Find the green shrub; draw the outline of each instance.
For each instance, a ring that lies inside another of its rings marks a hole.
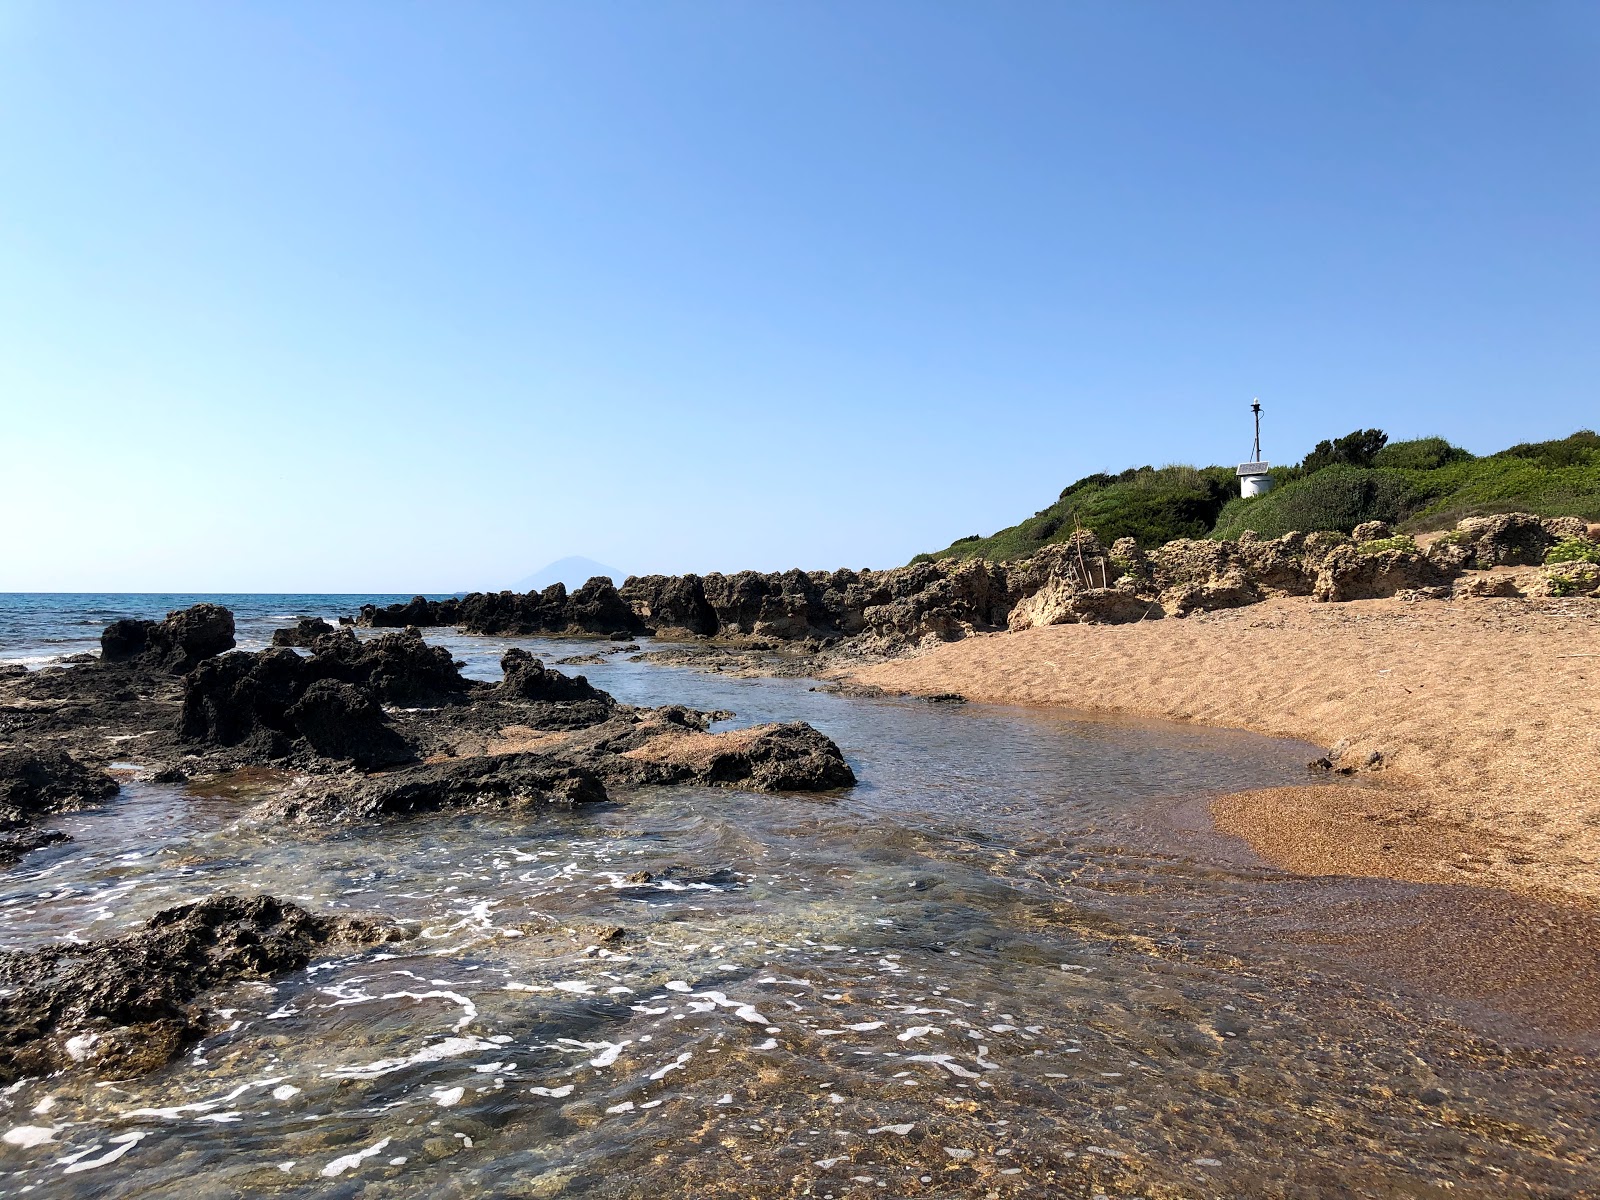
[[[1404,475],[1398,472],[1333,465],[1258,498],[1233,500],[1223,509],[1212,536],[1233,540],[1248,529],[1270,539],[1292,531],[1334,530],[1349,534],[1358,524],[1375,519],[1395,524],[1411,512],[1410,485]]]
[[[1374,455],[1372,465],[1382,468],[1409,470],[1432,470],[1450,463],[1471,460],[1474,456],[1464,449],[1453,445],[1443,438],[1435,436],[1388,444]]]
[[[1416,531],[1451,527],[1462,518],[1511,511],[1531,512],[1543,516],[1581,516],[1591,520],[1600,519],[1600,454],[1593,463],[1551,467],[1535,457],[1506,453],[1453,463],[1430,471],[1404,472],[1411,483],[1416,506],[1409,527]]]
[[[1563,574],[1553,574],[1548,577],[1547,585],[1550,596],[1563,597],[1579,593],[1586,593],[1594,589],[1594,580],[1590,578],[1581,578]]]
[[[1576,538],[1569,538],[1561,541],[1547,551],[1544,560],[1545,564],[1555,564],[1573,562],[1595,563],[1600,564],[1600,544]]]
[[[1356,547],[1357,552],[1364,555],[1375,554],[1391,551],[1400,551],[1413,554],[1420,553],[1420,549],[1415,541],[1408,535],[1398,535],[1392,537],[1359,543]]]
[[[1066,541],[1079,526],[1093,531],[1107,546],[1119,537],[1132,536],[1148,549],[1179,537],[1235,537],[1247,528],[1269,538],[1292,530],[1349,532],[1360,522],[1379,518],[1413,533],[1451,528],[1463,517],[1512,511],[1600,520],[1600,435],[1585,430],[1555,441],[1522,444],[1478,459],[1441,438],[1429,437],[1388,445],[1381,430],[1363,430],[1319,445],[1302,465],[1271,468],[1273,489],[1263,497],[1243,500],[1233,468],[1143,467],[1086,476],[1064,489],[1055,503],[1025,521],[987,537],[970,536],[933,555],[918,555],[914,562],[950,557],[1006,560],[1024,557],[1053,542]]]
[[[1566,438],[1538,443],[1522,443],[1511,447],[1494,457],[1506,456],[1526,460],[1547,468],[1560,468],[1592,465],[1600,462],[1600,435],[1591,430],[1580,430]]]
[[[1239,492],[1233,468],[1170,466],[1161,468],[1138,467],[1120,473],[1090,475],[1065,488],[1056,503],[1020,523],[985,538],[961,540],[936,553],[913,561],[946,558],[1008,560],[1029,556],[1044,545],[1068,540],[1079,527],[1093,532],[1107,547],[1120,537],[1133,537],[1144,546],[1156,546],[1178,538],[1205,538],[1225,504]]]

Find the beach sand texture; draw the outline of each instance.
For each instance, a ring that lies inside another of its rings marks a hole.
[[[849,673],[854,682],[916,693],[958,692],[974,701],[1068,706],[1100,712],[1157,716],[1295,737],[1342,751],[1337,762],[1363,769],[1322,786],[1274,789],[1217,797],[1210,806],[1219,828],[1242,837],[1268,862],[1303,873],[1383,876],[1425,882],[1475,883],[1555,896],[1600,898],[1600,605],[1591,600],[1370,601],[1331,605],[1286,598],[1236,610],[1118,626],[1062,625],[971,638]],[[1377,752],[1382,766],[1363,766]]]

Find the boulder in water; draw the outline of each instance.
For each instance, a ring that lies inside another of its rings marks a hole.
[[[63,944],[0,955],[0,1083],[80,1067],[123,1078],[161,1066],[208,1030],[208,1016],[190,1003],[205,990],[240,979],[263,979],[302,968],[330,943],[371,944],[400,937],[398,928],[387,922],[354,917],[324,918],[272,897],[221,896],[159,912],[139,930],[115,939]]]
[[[95,807],[117,794],[119,784],[103,771],[82,764],[62,750],[35,750],[20,748],[0,752],[0,829],[14,828],[44,814]]]

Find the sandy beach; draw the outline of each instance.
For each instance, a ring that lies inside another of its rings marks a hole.
[[[1108,713],[1155,716],[1301,738],[1326,748],[1337,765],[1359,769],[1322,785],[1221,795],[1210,806],[1219,829],[1244,838],[1268,862],[1294,871],[1498,886],[1552,898],[1600,899],[1600,606],[1589,600],[1371,601],[1332,605],[1287,598],[1241,609],[1121,626],[1064,625],[978,636],[851,672],[851,681],[915,693],[957,692],[975,701],[1066,706]]]

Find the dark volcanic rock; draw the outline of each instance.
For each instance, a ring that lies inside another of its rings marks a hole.
[[[526,636],[543,633],[640,634],[647,628],[607,577],[594,577],[570,595],[564,584],[557,583],[539,592],[471,593],[459,599],[431,600],[418,596],[408,603],[380,608],[369,605],[361,607],[358,623],[374,627],[457,625],[471,633]]]
[[[311,678],[334,678],[368,688],[381,703],[403,707],[418,707],[460,702],[476,685],[461,676],[459,666],[446,648],[428,645],[414,626],[401,632],[384,634],[363,642],[348,628],[316,641],[308,663]]]
[[[149,631],[155,626],[154,621],[124,618],[113,622],[104,629],[101,636],[101,659],[107,663],[127,661],[142,655],[147,649]]]
[[[125,1077],[161,1066],[206,1031],[206,1016],[190,1004],[204,990],[235,980],[265,978],[302,968],[331,941],[366,944],[395,939],[399,932],[390,924],[355,918],[326,919],[269,896],[246,898],[221,896],[159,912],[140,930],[115,939],[0,954],[0,1083],[82,1065],[111,1076]]]
[[[656,575],[628,578],[620,590],[620,596],[644,622],[656,629],[658,634],[680,631],[699,636],[715,636],[721,627],[718,617],[706,598],[700,576],[691,574],[679,577]]]
[[[434,601],[419,595],[407,603],[391,605],[381,608],[371,605],[364,605],[360,608],[357,623],[371,627],[389,627],[393,628],[438,626],[455,623],[455,600]]]
[[[99,770],[86,766],[60,750],[14,749],[0,752],[0,829],[15,828],[42,814],[94,807],[115,795],[119,789],[117,782]]]
[[[362,768],[380,767],[410,761],[416,757],[415,749],[389,723],[371,694],[351,684],[323,678],[311,684],[285,715],[288,724],[322,757],[349,761]]]
[[[606,693],[592,686],[584,676],[569,676],[546,668],[541,661],[522,648],[511,648],[501,658],[504,680],[492,690],[496,699],[530,702],[566,702],[611,699]]]
[[[265,814],[283,820],[328,824],[370,823],[448,809],[470,808],[527,811],[552,808],[564,809],[608,799],[602,783],[592,771],[535,753],[474,757],[427,764],[363,780],[320,781],[268,804]]]
[[[32,830],[12,834],[0,835],[0,867],[15,865],[25,854],[49,845],[72,841],[71,836],[62,831],[61,830]]]
[[[229,651],[235,644],[234,618],[230,610],[216,604],[200,603],[188,609],[170,612],[163,622],[121,619],[106,627],[101,636],[102,660],[108,663],[140,659],[151,666],[182,675],[202,660]]]
[[[235,652],[202,663],[184,679],[184,694],[179,723],[180,736],[186,741],[221,746],[238,746],[254,739],[263,757],[279,757],[288,751],[287,741],[293,736],[286,713],[311,683],[308,662],[288,648],[274,648],[255,653]]]
[[[763,791],[820,791],[851,786],[857,781],[835,742],[803,722],[764,725],[714,734],[704,732],[704,715],[676,706],[633,714],[587,732],[558,753],[615,782],[637,787],[691,783]]]
[[[239,652],[206,661],[187,676],[178,732],[190,744],[243,748],[245,761],[280,759],[293,753],[297,741],[314,756],[349,760],[363,767],[388,765],[417,758],[416,751],[391,725],[379,706],[373,686],[365,680],[378,677],[405,693],[417,681],[401,672],[379,676],[363,658],[316,654],[304,659],[288,648],[272,648],[254,654]],[[381,653],[374,658],[388,669],[412,655],[409,645],[397,654]],[[424,679],[437,672],[437,661],[425,657]],[[337,643],[339,652],[355,639],[334,637],[318,644]],[[351,683],[349,676],[366,679]]]
[[[274,646],[310,648],[318,638],[335,634],[337,629],[321,618],[311,618],[303,617],[298,619],[295,626],[274,630],[271,641]]]

